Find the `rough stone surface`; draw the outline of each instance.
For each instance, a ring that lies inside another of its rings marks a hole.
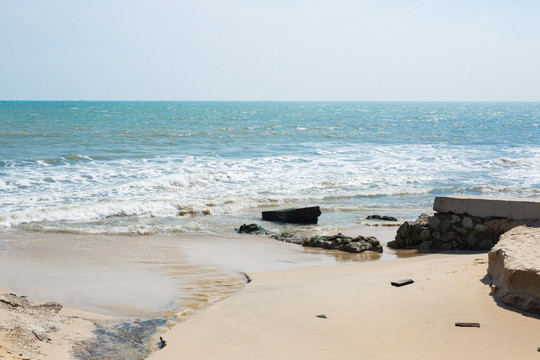
[[[236,231],[241,234],[249,234],[264,235],[268,234],[268,231],[258,225],[254,223],[252,224],[242,224]]]
[[[300,234],[296,234],[284,232],[285,233],[271,235],[272,238],[280,241],[297,244],[302,244],[309,239],[307,236]]]
[[[0,310],[2,314],[0,318],[0,334],[10,345],[12,350],[21,355],[21,358],[36,359],[41,358],[40,351],[40,343],[46,343],[51,342],[51,337],[65,321],[65,317],[59,314],[62,306],[56,303],[36,304],[29,302],[26,297],[11,294],[0,294]]]
[[[303,242],[302,246],[313,247],[318,247],[326,249],[333,249],[353,253],[358,253],[366,251],[372,251],[381,253],[383,252],[383,248],[379,241],[374,237],[371,236],[367,237],[360,236],[353,238],[340,233],[332,236],[315,236]]]
[[[498,242],[500,235],[519,225],[531,222],[529,221],[519,221],[507,219],[474,217],[467,215],[463,215],[448,213],[436,213],[432,216],[422,215],[413,222],[405,222],[398,228],[395,240],[388,243],[388,247],[399,249],[418,249],[423,252],[445,250],[489,250],[494,244]]]
[[[505,233],[497,244],[489,253],[488,273],[492,278],[492,290],[495,296],[499,297],[504,303],[525,311],[540,314],[540,223],[533,226],[519,226]]]

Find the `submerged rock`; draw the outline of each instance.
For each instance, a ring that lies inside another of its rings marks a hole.
[[[372,251],[381,253],[383,252],[383,248],[379,241],[374,237],[371,236],[367,237],[360,236],[353,238],[340,233],[332,236],[315,236],[303,242],[302,245],[309,247],[318,247],[326,249],[330,249],[339,250],[351,253],[359,253],[365,251]]]
[[[251,224],[247,224],[249,225],[243,224],[239,227],[241,228],[235,229],[238,233],[243,234],[267,235],[269,232],[255,223]]]
[[[374,215],[370,215],[365,219],[370,220],[377,220],[388,221],[392,221],[394,222],[398,221],[397,218],[389,216]]]

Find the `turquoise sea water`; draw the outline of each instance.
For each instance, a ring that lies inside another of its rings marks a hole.
[[[430,210],[434,196],[454,193],[540,197],[540,103],[475,103],[251,102],[0,102],[0,228],[20,228],[33,231],[61,231],[91,233],[131,233],[226,232],[246,221],[258,221],[261,210],[319,204],[323,211],[319,225],[342,226],[362,222],[368,214],[383,214],[408,219]]]

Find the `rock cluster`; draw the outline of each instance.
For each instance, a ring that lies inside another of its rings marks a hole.
[[[425,252],[443,250],[489,250],[499,239],[500,235],[513,228],[524,223],[524,221],[518,221],[501,218],[485,218],[449,213],[436,213],[432,216],[423,213],[418,219],[413,222],[405,222],[398,228],[395,240],[388,243],[388,247],[399,249],[418,249]]]
[[[354,238],[339,233],[332,236],[314,236],[310,238],[304,235],[284,232],[280,234],[270,232],[256,224],[244,224],[235,230],[242,234],[270,235],[274,239],[285,242],[292,243],[308,247],[316,247],[343,251],[351,253],[358,253],[366,251],[383,252],[383,248],[378,239],[372,236],[368,237],[359,236]]]
[[[332,236],[315,236],[302,243],[303,246],[314,247],[318,247],[326,249],[332,249],[339,250],[351,253],[359,253],[365,251],[372,251],[381,253],[383,252],[383,248],[379,241],[374,237],[371,236],[367,237],[360,236],[353,238],[340,233]]]

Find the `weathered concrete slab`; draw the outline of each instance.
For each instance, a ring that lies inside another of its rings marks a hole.
[[[501,197],[488,197],[465,195],[455,195],[451,196],[435,197],[433,209],[438,212],[443,213],[466,214],[485,218],[490,217],[500,217],[517,220],[540,220],[540,198],[523,198]]]
[[[500,240],[489,253],[488,272],[492,278],[492,287],[494,294],[507,304],[526,311],[540,314],[540,226],[537,222],[536,226],[519,226],[502,235]]]
[[[298,208],[294,209],[290,209],[271,211],[266,211],[262,212],[262,217],[264,220],[271,221],[288,223],[305,224],[317,224],[318,218],[321,214],[320,206],[313,206],[315,207]]]

